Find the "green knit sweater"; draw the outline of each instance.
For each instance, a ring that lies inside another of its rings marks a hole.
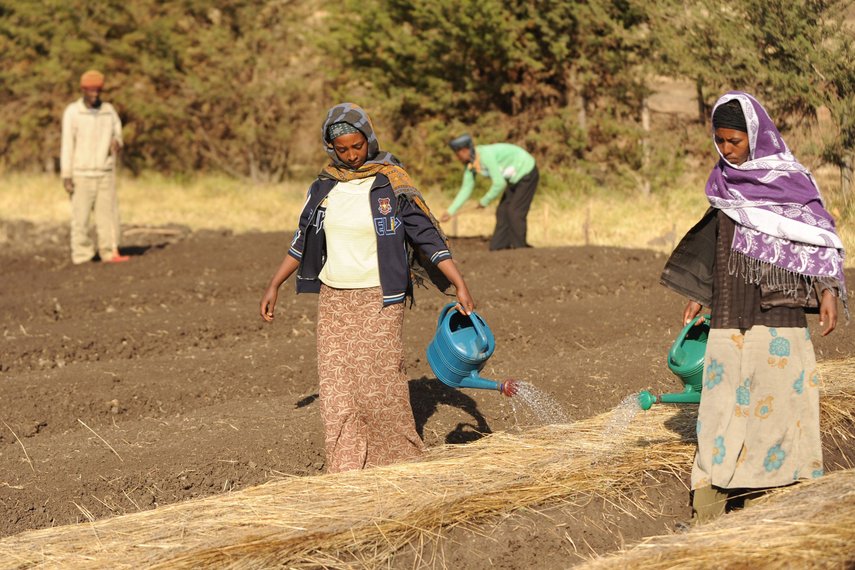
[[[491,186],[487,193],[480,199],[481,206],[485,206],[500,196],[509,184],[515,184],[535,168],[535,159],[523,149],[510,143],[498,143],[487,145],[479,145],[475,147],[480,168],[478,173],[491,179]],[[470,163],[465,170],[461,186],[452,204],[448,209],[449,214],[455,214],[471,195],[475,185],[475,168]]]

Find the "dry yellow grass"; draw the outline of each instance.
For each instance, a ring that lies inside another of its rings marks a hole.
[[[708,205],[702,191],[703,175],[688,175],[679,188],[654,194],[647,198],[612,195],[605,191],[589,198],[570,199],[543,192],[536,196],[528,218],[529,242],[536,247],[581,245],[616,246],[669,252],[687,230],[700,218]],[[121,218],[124,225],[156,226],[170,224],[186,225],[192,229],[213,228],[228,228],[236,232],[293,230],[310,181],[255,185],[223,177],[205,176],[183,182],[152,174],[135,178],[123,174],[118,182]],[[66,224],[69,217],[68,200],[57,177],[46,175],[6,175],[0,178],[0,219],[18,219],[47,224]],[[456,218],[443,227],[452,236],[490,236],[495,224],[494,208],[479,210],[472,199]],[[424,192],[429,205],[439,215],[451,201],[437,188],[425,188]],[[839,231],[848,251],[855,251],[855,228],[845,222],[840,224]],[[840,219],[848,219],[844,205],[834,202],[830,207]],[[855,264],[851,255],[846,266]],[[831,173],[824,177],[833,180]]]
[[[293,227],[305,197],[306,186],[295,183],[276,185],[251,185],[229,178],[209,176],[183,182],[155,175],[145,175],[137,178],[121,175],[117,183],[121,216],[123,225],[151,225],[182,224],[194,229],[211,228],[229,228],[236,232],[280,230]],[[0,217],[7,219],[18,219],[47,224],[67,224],[70,214],[69,201],[57,177],[45,175],[8,175],[0,178]]]
[[[466,446],[448,446],[432,450],[421,461],[331,475],[287,479],[225,495],[182,503],[115,518],[30,532],[0,540],[0,568],[199,568],[320,567],[330,568],[375,567],[386,565],[401,548],[412,548],[421,566],[430,566],[435,562],[419,558],[425,544],[440,540],[445,528],[470,524],[526,507],[550,503],[581,504],[596,496],[615,505],[632,505],[643,513],[657,508],[641,500],[647,473],[659,478],[686,477],[693,456],[695,416],[687,407],[659,406],[634,416],[621,409],[576,423],[543,427],[518,434],[496,433]],[[851,449],[855,416],[855,359],[821,364],[826,384],[822,401],[822,427],[827,439]],[[847,501],[837,507],[851,517],[855,506]],[[810,512],[804,511],[803,525],[816,524]]]
[[[830,474],[817,480],[771,494],[763,503],[730,515],[716,522],[696,528],[684,534],[653,537],[626,551],[579,567],[584,570],[639,568],[650,570],[682,569],[689,570],[705,570],[711,568],[851,568],[855,560],[855,468]]]

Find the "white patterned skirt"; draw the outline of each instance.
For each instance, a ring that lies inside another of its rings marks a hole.
[[[692,489],[713,485],[722,488],[767,488],[787,485],[798,480],[820,477],[823,472],[819,417],[819,393],[820,381],[813,347],[807,328],[775,328],[755,326],[743,333],[736,329],[712,329],[707,342],[702,393],[697,422],[698,447],[692,471]]]

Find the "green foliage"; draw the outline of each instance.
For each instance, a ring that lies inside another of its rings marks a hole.
[[[813,117],[818,107],[852,93],[855,72],[845,46],[851,46],[852,32],[843,27],[841,15],[851,8],[853,0],[743,0],[737,3],[723,3],[713,0],[662,0],[653,4],[651,19],[661,55],[659,67],[662,71],[679,74],[698,81],[703,89],[704,103],[709,107],[723,92],[741,90],[753,93],[767,106],[782,128],[805,117]],[[821,69],[827,69],[842,89],[831,88],[835,93],[829,93],[829,80]]]
[[[77,96],[77,80],[84,70],[94,67],[106,72],[107,82],[104,98],[116,104],[125,125],[126,164],[135,170],[150,168],[174,172],[212,169],[258,180],[279,179],[294,173],[294,159],[305,158],[304,146],[294,127],[305,125],[302,113],[317,104],[311,89],[322,90],[322,82],[314,78],[304,59],[312,59],[310,29],[293,25],[293,21],[307,21],[313,9],[310,1],[270,2],[259,0],[228,0],[215,3],[195,0],[168,2],[145,0],[130,3],[113,0],[94,3],[81,0],[45,1],[0,2],[0,47],[4,54],[0,67],[2,107],[0,118],[0,155],[6,168],[24,168],[54,160],[59,151],[59,124],[64,107]]]
[[[840,15],[852,11],[853,0],[744,0],[738,3],[697,0],[350,0],[332,3],[321,0],[139,0],[135,2],[66,0],[0,0],[0,165],[0,169],[41,169],[57,161],[62,109],[78,96],[77,81],[82,71],[96,66],[107,74],[105,98],[115,104],[125,125],[125,164],[135,171],[150,169],[177,174],[210,171],[261,181],[313,174],[324,158],[319,145],[319,127],[327,107],[344,99],[362,104],[374,118],[381,144],[404,160],[420,183],[454,189],[459,184],[460,167],[446,145],[451,137],[468,131],[483,143],[506,141],[521,145],[537,157],[544,187],[559,192],[590,192],[604,186],[635,193],[644,180],[655,190],[674,184],[688,155],[709,152],[704,130],[658,116],[649,132],[642,128],[641,112],[653,75],[684,77],[699,82],[702,103],[708,107],[724,90],[743,89],[757,94],[783,128],[813,119],[818,107],[827,106],[836,127],[822,149],[823,158],[838,165],[852,164],[855,141],[855,40]]]
[[[824,159],[833,164],[850,169],[850,177],[855,153],[855,71],[852,66],[855,61],[855,33],[844,27],[841,20],[837,19],[828,24],[832,31],[830,39],[818,46],[815,68],[820,79],[820,100],[829,110],[833,122],[837,129],[837,136],[826,142],[822,155]]]
[[[332,41],[326,46],[332,61],[339,62],[337,91],[345,98],[358,91],[372,112],[384,117],[393,130],[386,133],[415,155],[436,157],[431,161],[407,161],[423,177],[456,187],[459,170],[445,143],[463,130],[472,133],[481,143],[507,141],[521,145],[536,156],[542,169],[572,170],[594,146],[612,144],[628,132],[637,139],[637,130],[632,127],[608,134],[598,127],[597,120],[636,124],[642,98],[648,93],[645,82],[650,41],[643,4],[622,0],[561,1],[437,0],[346,0],[344,9],[330,20]],[[434,130],[427,143],[422,125],[430,125]],[[635,157],[620,155],[618,161],[633,161]],[[619,142],[632,148],[633,140]]]
[[[826,141],[820,154],[828,162],[840,166],[845,188],[852,179],[855,162],[855,68],[853,64],[855,33],[845,19],[855,6],[852,0],[743,0],[737,3],[721,3],[714,0],[663,0],[654,3],[651,18],[661,57],[660,69],[697,80],[706,109],[723,92],[736,89],[754,93],[768,108],[779,128],[786,129],[803,123],[804,119],[814,120],[820,107],[826,106],[838,131]]]

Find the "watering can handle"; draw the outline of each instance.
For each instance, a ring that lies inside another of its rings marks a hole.
[[[438,317],[437,327],[441,326],[441,325],[447,314],[454,306],[455,308],[456,303],[449,303],[444,306],[440,313]]]
[[[698,315],[693,318],[690,322],[685,325],[679,334],[676,340],[676,344],[680,344],[691,329],[693,327],[694,327],[700,318],[704,318],[705,322],[709,324],[711,317],[708,313],[704,315]]]
[[[483,353],[487,351],[489,347],[489,342],[485,332],[479,316],[473,311],[469,316],[470,319],[473,325],[478,337],[481,342],[481,346],[479,347],[479,351]]]
[[[700,319],[704,319],[704,322],[708,325],[712,317],[709,315],[696,315],[692,320],[687,323],[680,332],[680,341],[687,335],[692,328]]]
[[[489,342],[480,320],[480,319],[474,311],[469,316],[478,338],[480,341],[479,352],[486,352],[489,347]],[[457,303],[452,302],[443,307],[438,318],[438,327],[442,323],[449,311],[456,307]]]

